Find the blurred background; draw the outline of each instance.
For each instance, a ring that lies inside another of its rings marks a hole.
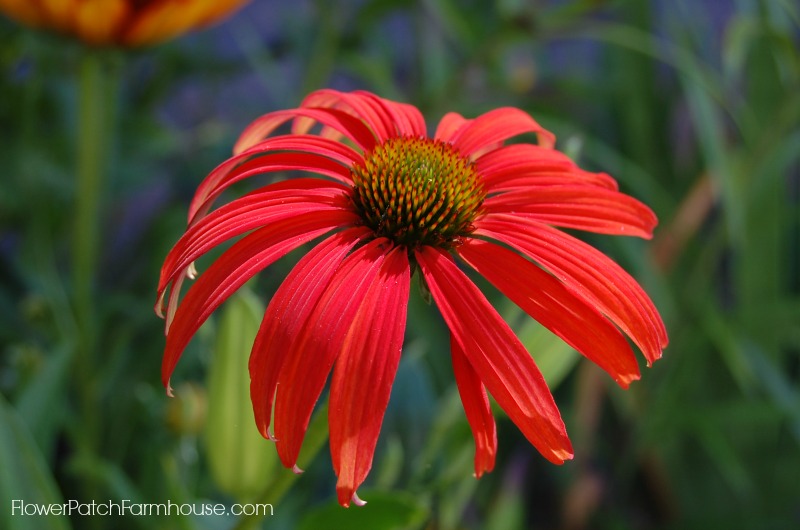
[[[226,21],[152,47],[99,49],[0,17],[0,528],[339,529],[783,529],[800,528],[800,8],[793,0],[538,0],[347,0],[254,0]],[[346,510],[335,504],[335,480],[324,436],[306,440],[299,478],[278,464],[272,446],[257,435],[247,395],[247,355],[263,307],[298,255],[284,258],[218,311],[186,351],[173,378],[176,398],[168,399],[159,379],[164,323],[152,313],[160,264],[184,230],[189,200],[200,179],[227,157],[240,130],[267,111],[296,106],[308,92],[319,88],[362,89],[419,106],[432,129],[443,114],[453,110],[470,117],[505,104],[523,108],[559,137],[557,146],[587,169],[608,171],[624,190],[652,207],[661,221],[652,241],[579,234],[619,262],[643,284],[666,320],[671,342],[663,357],[626,391],[497,296],[493,300],[523,339],[551,385],[575,446],[575,459],[562,466],[549,465],[498,410],[499,455],[495,471],[476,481],[472,474],[473,441],[453,382],[446,329],[434,307],[412,297],[405,349],[370,477],[359,493],[368,506]],[[13,498],[30,503],[66,502],[203,503],[270,502],[273,516],[12,517]],[[84,127],[86,98],[102,111],[94,141]],[[98,178],[88,184],[75,171],[96,159]],[[94,66],[95,82],[86,80],[87,56]]]

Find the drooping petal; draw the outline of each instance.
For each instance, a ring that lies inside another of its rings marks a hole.
[[[611,190],[617,189],[609,183],[614,179],[605,173],[592,173],[577,169],[569,172],[552,172],[522,173],[514,174],[508,173],[489,182],[484,189],[491,195],[499,192],[522,191],[540,187],[561,186],[565,184],[593,187],[600,187]]]
[[[480,376],[487,389],[525,436],[549,461],[559,464],[573,456],[572,448],[558,409],[546,384],[535,363],[513,332],[479,290],[444,252],[427,246],[414,252],[431,293],[447,324],[471,365]]]
[[[454,135],[464,125],[471,122],[473,120],[468,120],[459,114],[454,112],[449,112],[443,116],[438,125],[434,135],[434,139],[449,143]]]
[[[545,267],[558,277],[574,295],[597,307],[640,348],[650,364],[661,357],[662,349],[667,346],[668,340],[665,326],[654,304],[637,282],[615,262],[593,247],[567,234],[536,221],[505,214],[490,214],[481,218],[476,224],[475,234],[492,238],[507,244],[525,254]]]
[[[278,378],[278,388],[275,399],[274,430],[278,454],[285,467],[295,466],[302,441],[315,404],[323,388],[331,368],[347,337],[351,325],[391,246],[387,239],[376,239],[356,250],[345,259],[332,278],[285,359]]]
[[[511,144],[487,153],[475,160],[476,167],[487,180],[491,180],[495,173],[503,173],[528,170],[535,171],[567,171],[573,169],[576,165],[573,160],[563,153],[559,151],[532,144],[522,143],[524,144]]]
[[[214,247],[253,229],[287,218],[292,218],[308,213],[326,211],[349,213],[350,209],[339,205],[321,202],[299,201],[289,200],[282,204],[273,204],[227,219],[223,219],[219,227],[206,223],[198,225],[202,230],[187,232],[189,236],[171,249],[161,270],[158,289],[158,301],[155,311],[161,315],[163,302],[168,287],[172,284],[172,292],[169,301],[170,306],[178,302],[174,297],[179,289],[175,285],[185,277],[193,279],[197,276],[195,261]],[[172,319],[167,316],[167,330]]]
[[[555,136],[540,126],[530,115],[519,109],[511,107],[506,107],[493,110],[481,115],[462,127],[452,136],[451,141],[459,150],[463,156],[468,157],[472,154],[521,134],[532,132],[537,134],[541,146],[545,148],[552,148],[555,142]]]
[[[311,123],[318,122],[337,131],[353,142],[364,151],[370,151],[376,144],[376,139],[369,127],[361,120],[343,111],[330,108],[301,108],[276,111],[264,115],[253,122],[244,130],[234,147],[234,154],[239,154],[254,146],[287,121],[297,118],[311,118]],[[297,131],[297,135],[304,133],[310,128],[310,124],[305,130]]]
[[[232,184],[253,176],[289,170],[307,171],[332,178],[346,185],[352,185],[349,167],[360,160],[360,156],[350,148],[342,149],[335,149],[328,145],[319,146],[323,142],[336,143],[322,138],[306,137],[293,142],[284,141],[280,138],[265,140],[248,150],[229,159],[215,168],[199,185],[189,209],[189,222],[191,223],[206,213],[215,199]],[[278,152],[291,147],[299,152]]]
[[[593,173],[582,170],[568,157],[561,152],[530,144],[512,144],[492,151],[478,158],[475,162],[486,191],[490,193],[535,185],[585,184],[614,190],[618,189],[616,181],[606,173]]]
[[[455,379],[467,419],[470,425],[475,441],[476,448],[474,460],[475,474],[476,478],[480,478],[484,472],[490,472],[494,468],[497,449],[497,438],[496,425],[492,413],[487,393],[479,375],[468,361],[462,347],[451,333],[451,355]]]
[[[386,257],[377,276],[366,295],[360,310],[351,324],[349,333],[336,362],[331,383],[329,412],[330,444],[333,467],[338,477],[337,490],[339,504],[348,506],[358,487],[362,484],[370,470],[382,422],[399,362],[404,339],[410,280],[410,270],[406,248],[396,246]]]
[[[175,312],[169,327],[162,365],[162,381],[169,390],[169,379],[180,356],[193,335],[211,314],[225,299],[254,275],[293,249],[336,227],[345,226],[353,222],[353,214],[339,211],[323,211],[308,213],[276,222],[257,230],[240,240],[220,256],[194,283]]]
[[[468,239],[458,249],[458,255],[533,318],[610,374],[621,387],[627,388],[630,382],[640,377],[637,361],[627,342],[617,329],[591,305],[576,297],[557,279],[523,257],[505,248],[483,240]]]
[[[221,207],[191,226],[173,247],[167,256],[162,267],[158,290],[160,295],[177,274],[212,248],[221,243],[264,225],[288,217],[294,217],[307,212],[329,210],[351,211],[347,198],[347,189],[334,183],[327,183],[318,179],[294,179],[269,185]]]
[[[274,439],[269,430],[280,369],[307,322],[309,316],[347,253],[370,232],[367,228],[359,227],[339,232],[320,243],[300,260],[282,283],[270,301],[255,339],[249,362],[251,382],[251,395],[256,423],[262,435],[267,438]]]
[[[538,221],[552,225],[589,231],[598,233],[635,236],[650,239],[657,222],[657,218],[650,208],[632,197],[612,190],[595,187],[564,184],[559,186],[533,186],[503,193],[487,198],[483,205],[486,212],[493,213],[512,213],[521,217],[529,217]]]

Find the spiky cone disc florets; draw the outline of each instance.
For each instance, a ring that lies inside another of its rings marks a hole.
[[[378,145],[364,157],[364,163],[350,169],[353,180],[353,204],[365,224],[379,237],[386,237],[398,244],[411,249],[426,245],[446,249],[456,246],[462,237],[474,231],[473,222],[479,213],[486,195],[473,163],[461,156],[453,146],[442,141],[419,137],[395,137]]]

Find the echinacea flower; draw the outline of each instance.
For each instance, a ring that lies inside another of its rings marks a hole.
[[[90,45],[106,45],[137,46],[155,44],[178,36],[191,30],[203,27],[218,21],[243,5],[249,0],[0,0],[0,10],[10,17],[31,27],[44,28],[75,36]]]
[[[204,321],[232,293],[262,269],[303,244],[325,235],[294,267],[270,301],[253,346],[249,364],[255,420],[262,435],[274,441],[283,465],[294,468],[312,411],[332,370],[329,398],[330,445],[340,505],[362,502],[355,493],[368,474],[402,349],[411,276],[418,273],[451,331],[451,353],[455,379],[476,444],[475,476],[493,469],[498,440],[486,390],[548,461],[561,463],[573,453],[560,413],[531,355],[459,265],[472,267],[531,316],[607,372],[624,388],[641,374],[626,334],[650,363],[659,358],[668,338],[655,306],[634,279],[601,252],[554,227],[650,238],[657,220],[649,208],[619,190],[610,175],[581,170],[567,156],[553,149],[555,137],[519,108],[501,108],[472,119],[447,113],[431,138],[420,112],[413,106],[386,100],[367,92],[321,90],[308,95],[299,108],[268,113],[249,125],[236,144],[234,156],[217,167],[200,185],[191,204],[187,230],[168,255],[161,271],[157,309],[161,313],[166,297],[166,345],[161,375],[166,386],[184,348]],[[309,175],[271,183],[215,209],[216,198],[233,184],[254,175],[299,170]],[[181,285],[186,277],[196,277],[193,262],[213,247],[241,236],[196,279],[179,304]],[[525,133],[535,133],[539,144],[504,142]],[[288,121],[292,126],[288,134],[275,134]]]

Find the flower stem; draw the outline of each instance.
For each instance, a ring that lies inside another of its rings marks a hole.
[[[109,113],[105,74],[101,57],[90,51],[83,56],[80,69],[78,112],[79,116],[78,131],[77,176],[73,233],[72,267],[75,310],[81,335],[85,335],[92,324],[91,320],[94,280],[96,275],[99,232],[99,213],[104,171],[106,167]]]
[[[86,50],[81,58],[78,75],[77,163],[73,217],[71,259],[72,298],[76,329],[75,380],[78,384],[79,404],[82,426],[76,440],[79,454],[85,457],[96,457],[100,437],[97,388],[99,379],[96,355],[99,325],[95,293],[100,233],[100,215],[108,157],[112,125],[113,105],[116,92],[115,76],[109,67],[108,57],[93,50]],[[87,494],[92,495],[93,481],[87,483]]]

